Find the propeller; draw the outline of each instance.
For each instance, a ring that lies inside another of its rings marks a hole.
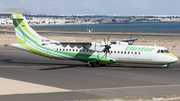
[[[97,56],[98,60],[100,60],[99,57],[100,53],[102,52],[106,53],[101,57],[103,58],[104,56],[106,60],[106,58],[108,53],[111,55],[110,51],[111,45],[110,47],[111,43],[109,42],[110,36],[110,34],[107,39],[107,42],[105,38],[104,39],[105,46],[103,50],[100,52],[99,52]]]
[[[103,52],[104,52],[106,53],[102,56],[106,58],[107,57],[107,53],[109,53],[111,55],[110,51],[111,45],[110,47],[111,43],[109,43],[110,35],[110,33],[107,39],[107,42],[104,37],[105,49],[104,47]]]

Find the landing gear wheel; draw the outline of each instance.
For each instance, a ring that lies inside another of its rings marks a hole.
[[[168,69],[169,67],[169,65],[163,65],[164,69]]]
[[[90,63],[86,65],[89,67],[94,67],[95,69],[95,63],[94,62],[90,62]]]

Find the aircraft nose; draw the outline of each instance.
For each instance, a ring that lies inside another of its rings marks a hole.
[[[175,58],[175,61],[178,61],[178,58]]]
[[[169,62],[174,63],[178,61],[178,58],[174,55],[170,53],[165,53],[165,55],[169,57]]]
[[[178,60],[178,58],[176,57],[171,57],[171,61],[173,62],[177,62]]]

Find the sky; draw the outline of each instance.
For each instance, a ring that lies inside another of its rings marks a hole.
[[[127,15],[180,15],[180,0],[0,0],[0,11],[11,8],[18,8],[20,7],[25,9],[33,13],[40,14],[108,14]]]

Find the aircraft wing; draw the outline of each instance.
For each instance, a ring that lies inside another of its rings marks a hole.
[[[61,46],[66,47],[68,44],[70,47],[74,47],[77,46],[78,48],[83,47],[87,46],[86,47],[88,46],[89,47],[93,44],[90,42],[53,42],[49,44],[63,45]]]
[[[73,44],[86,45],[91,45],[93,43],[89,42],[60,42],[60,44]]]
[[[137,39],[127,39],[125,40],[121,40],[115,41],[111,41],[111,44],[115,44],[121,42],[126,42],[130,45],[132,45],[134,41],[139,40]]]
[[[128,39],[126,40],[120,40],[120,42],[133,42],[139,39]]]
[[[91,45],[95,42],[51,42],[50,44],[63,45]],[[133,42],[139,39],[128,39],[126,40],[121,40],[115,41],[111,41],[110,40],[111,44],[116,44],[116,42]],[[97,43],[98,43],[98,42],[97,41]]]
[[[50,44],[63,45],[92,45],[92,43],[90,42],[53,42]]]
[[[126,39],[124,40],[112,41],[110,41],[114,43],[115,42],[133,42],[139,39]]]
[[[100,41],[102,42],[51,42],[50,44],[62,45],[64,47],[68,46],[68,45],[72,48],[76,46],[76,47],[80,48],[83,47],[90,50],[103,51],[105,47],[106,46],[104,41]],[[128,39],[126,40],[112,41],[106,42],[109,43],[111,45],[112,44],[116,44],[120,42],[126,42],[130,44],[128,45],[132,45],[133,42],[139,39]]]

